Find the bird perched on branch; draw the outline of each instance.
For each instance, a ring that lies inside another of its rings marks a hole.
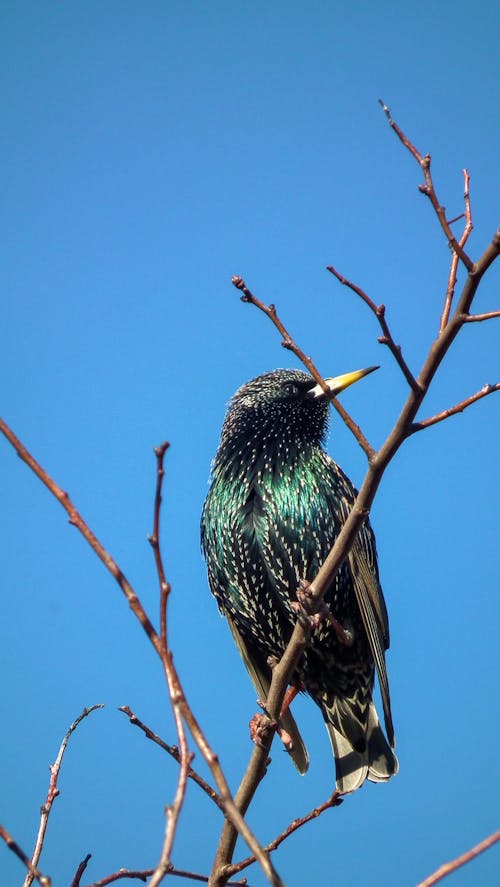
[[[202,512],[201,537],[210,587],[228,624],[259,696],[265,703],[270,685],[272,661],[281,658],[296,623],[300,590],[313,580],[332,547],[355,501],[356,491],[349,479],[322,448],[328,425],[328,398],[310,375],[300,370],[278,370],[259,376],[241,387],[230,401],[211,475],[211,484]],[[337,790],[344,792],[359,788],[365,780],[385,781],[398,771],[398,762],[392,750],[394,739],[385,657],[389,642],[388,617],[379,580],[375,540],[369,521],[364,522],[351,551],[334,578],[323,599],[330,613],[316,621],[309,643],[292,678],[292,686],[309,694],[321,709],[335,754]],[[308,753],[289,709],[282,715],[281,725],[291,738],[290,752],[300,773],[308,768]],[[376,368],[369,368],[326,380],[332,395],[338,393]],[[379,677],[388,741],[382,731],[372,698],[375,668]]]

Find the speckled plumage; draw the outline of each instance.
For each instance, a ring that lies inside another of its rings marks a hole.
[[[278,370],[253,379],[237,391],[229,404],[212,470],[211,483],[202,514],[201,536],[211,590],[227,620],[259,695],[266,696],[270,680],[269,656],[281,657],[297,619],[293,604],[300,581],[313,579],[332,546],[357,494],[348,478],[322,448],[328,424],[328,404],[325,398],[310,396],[315,383],[307,373],[296,370]],[[386,728],[391,746],[394,742],[384,652],[389,644],[387,615],[379,580],[374,536],[368,521],[324,598],[334,616],[353,636],[352,646],[341,644],[334,629],[324,621],[317,627],[294,676],[293,684],[305,690],[322,709],[335,754],[337,788],[343,792],[359,787],[366,778],[383,782],[397,771],[397,761],[381,729],[371,697],[376,664],[382,692]],[[307,769],[308,755],[290,711],[282,723],[293,739],[292,755],[301,773]]]

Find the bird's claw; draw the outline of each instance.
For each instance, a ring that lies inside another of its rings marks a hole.
[[[286,751],[290,754],[293,749],[293,742],[291,737],[289,733],[283,728],[278,727],[278,735],[284,746]]]
[[[351,647],[354,641],[354,632],[351,624],[343,625],[336,619],[327,605],[323,601],[317,610],[313,612],[314,598],[310,590],[311,583],[306,580],[301,580],[299,586],[296,591],[297,601],[291,603],[292,609],[296,612],[299,619],[307,619],[308,623],[314,628],[318,628],[323,622],[327,622],[334,630],[338,640],[343,646]]]
[[[259,698],[257,701],[258,705],[263,709],[263,713],[256,713],[249,722],[250,735],[252,742],[260,747],[264,747],[269,735],[269,731],[276,731],[287,752],[291,753],[293,749],[293,740],[287,730],[269,716],[266,710],[264,702]],[[286,694],[280,717],[285,713],[288,708],[290,703],[299,690],[290,687]]]
[[[270,732],[274,732],[278,725],[266,714],[256,713],[249,722],[250,736],[253,743],[262,748],[264,748]]]

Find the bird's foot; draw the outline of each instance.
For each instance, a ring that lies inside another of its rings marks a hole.
[[[300,689],[292,685],[293,686],[289,686],[286,692],[281,706],[280,715],[280,719],[284,716],[293,701],[299,693]]]
[[[322,620],[325,621],[332,626],[339,641],[343,646],[351,647],[354,642],[354,631],[352,625],[347,623],[343,625],[334,617],[327,605],[323,604],[322,609],[318,615],[320,615]]]
[[[274,733],[277,727],[277,723],[266,714],[256,713],[249,722],[250,737],[253,743],[262,748],[265,746],[271,732]]]
[[[335,618],[327,604],[323,601],[316,610],[317,605],[310,590],[311,583],[306,580],[301,580],[299,587],[296,592],[297,597],[297,601],[291,603],[292,608],[297,612],[299,618],[307,618],[310,625],[314,628],[319,627],[322,623],[327,622],[334,630],[338,640],[342,645],[350,647],[354,641],[354,632],[350,624],[343,625]]]
[[[267,713],[265,703],[259,698],[256,702],[263,711],[263,714],[258,713],[254,715],[249,723],[251,740],[260,747],[264,747],[263,746],[268,737],[269,731],[276,731],[286,750],[289,754],[293,749],[293,742],[292,738],[286,729],[281,726],[281,718],[285,715],[291,704],[301,689],[291,685],[287,690],[280,711],[280,717],[278,722],[274,721]]]
[[[278,727],[278,735],[283,744],[286,751],[290,754],[293,749],[293,742],[292,738],[288,732],[283,728]]]

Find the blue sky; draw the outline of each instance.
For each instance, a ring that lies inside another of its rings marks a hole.
[[[199,547],[199,516],[226,403],[240,383],[270,368],[297,365],[265,317],[239,301],[230,276],[240,273],[260,299],[276,302],[284,321],[326,376],[380,362],[380,372],[344,394],[344,402],[376,446],[383,441],[406,395],[405,384],[367,309],[324,271],[332,263],[387,306],[388,318],[412,368],[417,371],[437,328],[448,271],[448,248],[429,206],[417,189],[420,172],[389,129],[376,101],[381,95],[422,152],[431,151],[439,196],[453,217],[462,211],[462,167],[470,170],[475,229],[468,246],[473,259],[482,254],[498,224],[500,126],[494,96],[498,73],[499,13],[495,3],[442,2],[422,9],[403,3],[254,2],[41,3],[3,1],[1,8],[3,290],[1,310],[2,415],[76,504],[156,616],[157,586],[147,535],[151,531],[155,445],[169,439],[162,539],[172,592],[169,620],[175,659],[194,709],[235,788],[250,754],[247,723],[256,709],[253,689],[209,593]],[[289,840],[274,857],[286,884],[412,885],[498,827],[498,448],[500,400],[492,395],[464,414],[410,440],[387,471],[372,512],[393,639],[388,661],[401,772],[389,785],[370,785]],[[86,853],[93,854],[83,884],[119,869],[155,865],[177,767],[130,726],[116,706],[127,704],[170,743],[176,738],[158,662],[113,582],[51,498],[5,442],[0,442],[2,501],[2,612],[0,643],[4,726],[0,740],[1,820],[26,850],[32,849],[51,764],[67,727],[87,704],[106,703],[71,737],[40,868],[65,885]],[[311,771],[301,779],[276,745],[269,774],[250,812],[250,822],[263,842],[330,795],[334,772],[326,733],[313,703],[300,699],[295,710],[311,753]],[[498,322],[467,327],[442,365],[424,412],[428,416],[499,378]],[[207,873],[220,824],[218,813],[193,785],[181,822],[173,864]],[[364,456],[335,417],[328,449],[358,485],[364,476]],[[455,887],[495,883],[500,857],[495,849],[452,877]],[[477,311],[498,308],[498,268],[493,268],[478,294]],[[21,883],[22,865],[0,845],[1,883]],[[253,887],[266,883],[256,867],[247,874]]]

